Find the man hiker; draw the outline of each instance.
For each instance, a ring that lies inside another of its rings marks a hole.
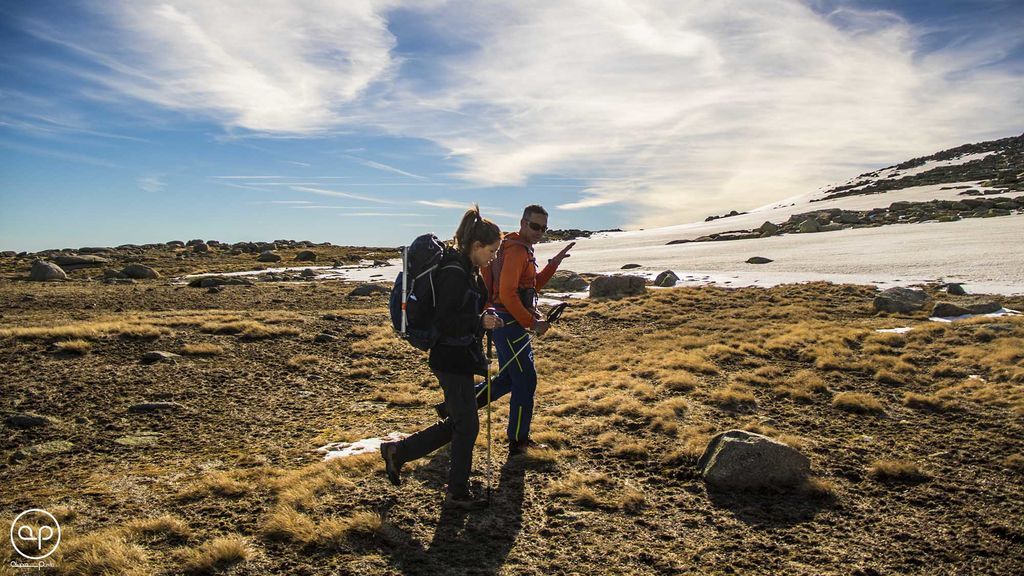
[[[491,402],[511,391],[510,409],[507,430],[510,457],[521,454],[531,447],[541,447],[529,437],[537,379],[529,331],[541,337],[549,328],[549,323],[543,320],[536,307],[537,292],[546,285],[575,243],[570,243],[538,271],[533,249],[533,245],[540,241],[547,229],[548,212],[540,205],[530,205],[524,209],[519,231],[505,235],[495,259],[490,266],[481,268],[481,274],[490,295],[490,302],[504,325],[492,331],[494,345],[497,349],[498,365],[503,371],[491,381]],[[476,386],[477,406],[481,407],[487,404],[487,387],[485,381]],[[444,404],[434,406],[443,421],[448,415]]]

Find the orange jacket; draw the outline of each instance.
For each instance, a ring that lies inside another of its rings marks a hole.
[[[539,291],[545,286],[557,269],[557,265],[551,261],[538,273],[537,264],[532,252],[517,242],[523,242],[517,231],[506,235],[503,240],[500,249],[502,253],[501,277],[496,292],[493,287],[492,266],[487,266],[480,271],[492,300],[489,304],[506,309],[523,328],[530,329],[537,319],[521,302],[518,291],[521,288],[533,288]]]

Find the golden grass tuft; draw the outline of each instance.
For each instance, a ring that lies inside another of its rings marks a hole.
[[[799,491],[813,498],[822,499],[835,499],[838,494],[838,486],[833,480],[816,477],[808,477],[799,487]]]
[[[308,354],[297,354],[288,359],[287,364],[289,367],[296,368],[308,367],[317,365],[321,363],[322,359],[320,356]]]
[[[903,397],[902,401],[905,406],[915,409],[937,412],[942,412],[948,410],[948,401],[933,395],[913,393],[908,392]]]
[[[670,350],[661,354],[660,362],[663,367],[673,370],[684,370],[704,374],[713,375],[719,372],[718,368],[712,363],[707,360],[707,356],[703,352],[692,350]]]
[[[225,350],[222,346],[212,343],[197,343],[195,344],[186,344],[181,348],[181,353],[185,355],[200,356],[214,356],[222,354]]]
[[[211,472],[179,492],[178,497],[184,500],[193,500],[210,495],[228,498],[238,498],[251,492],[254,488],[252,484],[240,481],[227,472]]]
[[[735,384],[731,384],[723,388],[717,389],[712,391],[709,396],[709,400],[712,404],[721,408],[732,409],[754,406],[757,402],[756,398],[751,391],[749,387]]]
[[[231,535],[216,538],[205,543],[197,548],[178,551],[175,555],[180,567],[185,573],[194,574],[210,574],[224,570],[234,565],[248,560],[252,553],[246,541],[241,536]]]
[[[689,372],[681,371],[671,371],[673,372],[662,373],[659,379],[661,384],[668,390],[672,391],[681,392],[690,391],[697,387],[700,382],[697,376]]]
[[[1024,474],[1024,454],[1018,453],[1016,454],[1012,454],[1003,460],[1003,466],[1011,470]]]
[[[884,407],[878,399],[868,394],[852,392],[844,392],[838,394],[833,398],[832,405],[838,409],[853,413],[866,414],[884,413]]]
[[[924,472],[916,463],[905,461],[883,459],[874,461],[869,467],[869,475],[877,480],[885,482],[920,482],[928,479],[929,475]]]
[[[158,517],[134,520],[127,523],[124,528],[130,533],[142,538],[163,538],[173,540],[186,540],[191,537],[193,531],[180,519],[170,515],[163,515]]]
[[[75,339],[56,342],[55,347],[60,351],[65,353],[83,355],[87,353],[91,350],[92,345],[89,341],[82,339]]]
[[[272,509],[261,526],[261,532],[264,537],[271,540],[287,541],[299,543],[309,543],[318,535],[316,523],[308,516],[287,505],[279,505]]]
[[[536,432],[532,432],[531,436],[536,442],[556,448],[563,448],[569,446],[569,436],[561,432],[553,430],[544,430]]]
[[[227,334],[236,335],[244,339],[263,339],[281,336],[293,336],[302,333],[299,329],[293,327],[277,325],[270,325],[254,320],[231,320],[227,321],[217,321],[205,322],[198,327],[202,331],[217,334]]]
[[[54,554],[56,567],[59,573],[75,575],[82,574],[111,574],[140,575],[150,573],[147,567],[148,556],[145,550],[136,543],[130,542],[125,531],[113,528],[99,530],[79,537],[72,536],[63,541]]]

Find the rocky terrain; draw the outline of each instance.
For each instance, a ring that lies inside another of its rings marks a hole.
[[[374,454],[324,461],[316,449],[326,444],[412,431],[432,423],[440,393],[421,354],[391,334],[384,294],[354,295],[352,284],[338,281],[264,281],[193,288],[171,276],[256,266],[256,251],[231,256],[215,246],[205,257],[180,246],[104,252],[107,264],[71,270],[66,281],[29,282],[30,260],[5,257],[0,290],[0,360],[4,367],[0,403],[1,507],[6,517],[33,506],[45,508],[61,520],[62,542],[44,573],[415,574],[647,574],[708,573],[778,574],[1012,574],[1024,569],[1024,445],[1024,321],[1021,316],[981,317],[944,323],[927,320],[937,309],[979,311],[990,305],[1024,310],[1024,298],[961,294],[949,286],[882,294],[873,287],[822,283],[731,290],[711,287],[653,290],[641,279],[560,273],[559,282],[592,287],[594,298],[573,302],[554,331],[536,342],[540,378],[534,436],[551,447],[508,460],[496,440],[494,504],[485,512],[463,513],[441,507],[447,450],[405,467],[403,487],[390,487]],[[372,260],[386,250],[304,246],[321,261]],[[102,281],[104,268],[121,270],[136,262],[161,274],[127,283]],[[485,440],[480,434],[473,483],[485,485]],[[0,574],[21,574],[6,561],[18,559],[3,538]],[[499,440],[508,412],[499,400],[493,425]],[[284,261],[293,261],[300,247],[278,249]]]

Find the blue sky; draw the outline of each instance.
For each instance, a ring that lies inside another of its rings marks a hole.
[[[360,245],[399,245],[425,230],[449,235],[463,209],[474,200],[505,229],[515,228],[522,205],[539,202],[550,209],[553,228],[635,228],[678,224],[734,209],[749,209],[949,146],[1024,133],[1024,1],[899,2],[830,0],[563,2],[373,1],[115,1],[0,2],[0,249],[23,250],[205,238],[226,241],[290,238]]]

